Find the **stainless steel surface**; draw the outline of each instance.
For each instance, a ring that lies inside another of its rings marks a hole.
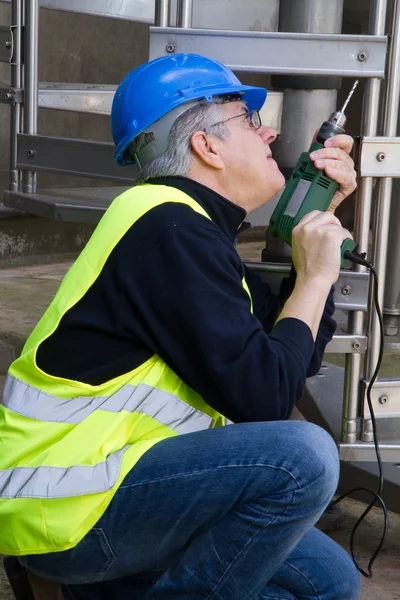
[[[44,218],[60,221],[97,224],[113,200],[128,188],[124,187],[117,187],[66,189],[50,189],[37,192],[33,194],[25,194],[21,192],[5,192],[5,205],[23,211],[29,212]]]
[[[62,10],[69,12],[84,13],[98,16],[111,17],[122,19],[140,21],[154,23],[154,11],[155,5],[154,0],[58,0],[40,0],[40,7],[48,9]],[[11,0],[2,0],[2,2],[11,2]]]
[[[0,62],[9,63],[12,55],[12,37],[10,27],[0,26]]]
[[[387,39],[383,36],[362,36],[284,33],[276,32],[268,33],[264,32],[222,31],[200,29],[182,30],[175,28],[158,28],[150,27],[150,59],[169,54],[165,48],[171,43],[175,48],[175,52],[194,52],[220,61],[236,71],[264,73],[355,76],[360,77],[384,77]],[[368,59],[361,64],[357,59],[357,54],[363,48],[368,54]]]
[[[194,27],[201,27],[224,29],[251,30],[269,31],[277,29],[279,0],[249,0],[245,2],[237,2],[232,11],[232,0],[198,0],[193,2],[193,18],[192,22]],[[127,20],[131,20],[155,24],[155,0],[40,0],[40,6],[45,8]],[[174,16],[171,20],[175,25],[176,5],[178,0],[170,0],[171,9],[170,14]],[[4,2],[11,2],[11,0],[0,0]],[[163,26],[167,26],[166,22]]]
[[[37,132],[38,108],[38,71],[39,49],[39,0],[30,0],[25,2],[25,39],[24,62],[24,71],[25,77],[24,86],[25,90],[24,113],[24,133],[34,136]],[[37,180],[35,171],[26,171],[22,177],[22,188],[25,193],[35,193]]]
[[[159,27],[168,27],[169,23],[169,4],[170,4],[169,0],[155,0],[155,25]]]
[[[388,245],[389,259],[386,264],[386,281],[384,297],[384,313],[387,315],[400,314],[400,200],[399,196],[400,192],[400,181],[393,182],[393,200],[391,210],[389,240]]]
[[[12,11],[11,18],[13,33],[13,59],[11,67],[11,87],[17,90],[21,89],[22,77],[22,0],[14,0],[12,4]],[[22,108],[20,102],[12,102],[11,107],[10,132],[10,160],[9,189],[16,192],[20,187],[20,173],[17,167],[17,136],[21,131],[21,122]]]
[[[361,354],[365,353],[367,346],[367,340],[366,336],[360,336],[341,334],[335,334],[331,342],[326,346],[325,353],[338,354],[342,354],[357,353]]]
[[[76,175],[98,179],[117,181],[130,184],[138,173],[136,167],[119,167],[114,160],[114,147],[112,143],[88,141],[76,139],[39,136],[30,136],[22,134],[18,136],[18,168],[23,170]]]
[[[117,85],[101,85],[79,84],[39,83],[39,108],[46,108],[95,114],[110,115],[112,104]],[[260,112],[264,124],[276,129],[279,134],[281,127],[283,96],[283,92],[269,92],[267,99]]]
[[[341,31],[342,24],[343,0],[312,0],[303,0],[299,1],[287,0],[281,0],[280,9],[280,21],[279,25],[281,31],[289,31],[294,32],[307,31],[317,33],[336,33]]]
[[[279,0],[246,0],[246,2],[238,0],[193,0],[191,27],[198,28],[249,31],[247,30],[260,31],[276,31],[278,26],[279,6]],[[176,17],[178,0],[170,0],[170,22],[171,26],[176,26],[177,22]]]
[[[183,28],[191,28],[192,24],[193,4],[193,0],[178,0],[177,9],[178,7],[177,14],[177,26]]]
[[[339,278],[335,286],[335,295],[334,297],[336,309],[348,311],[355,310],[367,311],[367,302],[369,282],[369,274],[365,272],[363,273],[358,273],[342,269]],[[248,267],[259,275],[263,279],[267,280],[274,294],[279,291],[279,287],[282,277],[288,275],[291,267],[287,264],[277,263],[270,263],[253,262],[246,263]],[[351,286],[351,294],[344,295],[341,290],[347,286]],[[360,333],[355,339],[362,338],[364,334]]]
[[[105,115],[110,115],[113,100],[117,86],[113,85],[70,84],[50,83],[39,83],[39,107],[44,108]]]
[[[274,144],[272,148],[274,157],[282,169],[292,170],[297,162],[301,152],[307,149],[315,132],[336,108],[337,94],[336,90],[292,90],[286,89],[284,94],[281,136]]]
[[[359,415],[359,399],[361,367],[361,355],[346,355],[345,364],[344,396],[341,441],[345,443],[355,443],[357,435],[357,423]],[[354,236],[360,247],[360,252],[368,252],[369,236],[371,217],[373,186],[373,179],[370,177],[361,179],[358,186],[355,214]],[[378,124],[381,81],[376,78],[365,81],[363,104],[363,114],[361,132],[364,136],[376,136],[378,132]],[[384,36],[387,10],[387,0],[372,0],[370,9],[369,35]],[[349,334],[359,335],[363,333],[364,323],[364,316],[362,312],[354,312],[349,315]],[[354,268],[359,272],[365,272],[365,267],[358,265]],[[367,441],[371,442],[372,438],[369,433],[365,435]]]
[[[400,418],[400,379],[393,379],[387,380],[383,379],[375,382],[371,390],[371,398],[374,414],[377,419],[388,418]],[[365,419],[370,419],[370,412],[367,402],[364,402],[364,406],[363,415]],[[369,382],[365,381],[365,391]]]
[[[360,150],[360,177],[400,177],[400,137],[385,137],[363,137],[361,141]]]
[[[398,119],[400,88],[400,0],[395,0],[393,19],[393,24],[389,57],[389,66],[386,90],[385,109],[385,118],[383,134],[387,137],[396,136]],[[383,178],[376,208],[375,228],[373,235],[373,263],[378,274],[379,290],[379,305],[383,306],[384,293],[389,233],[392,182],[392,178]],[[370,343],[366,359],[367,363],[366,378],[370,378],[375,368],[378,357],[380,344],[380,331],[378,319],[375,311],[371,311],[370,318]]]
[[[361,443],[347,444],[341,443],[339,446],[339,451],[340,459],[347,462],[376,462],[376,453],[374,445],[371,443]],[[379,447],[382,461],[388,463],[400,463],[400,445],[395,443],[392,444],[380,444]]]

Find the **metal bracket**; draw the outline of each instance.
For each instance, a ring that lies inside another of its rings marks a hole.
[[[9,83],[5,82],[0,82],[0,103],[11,104],[16,104],[23,103],[24,95],[24,91],[19,88],[12,88]]]
[[[376,462],[376,452],[374,444],[370,443],[360,443],[351,444],[343,443],[339,444],[339,451],[340,459],[346,462]],[[400,444],[384,444],[379,444],[379,447],[382,461],[386,463],[400,463]]]
[[[18,150],[17,167],[23,170],[77,175],[85,177],[108,180],[131,184],[137,174],[136,166],[120,168],[113,159],[114,147],[113,143],[91,141],[68,138],[64,138],[18,134]]]
[[[0,62],[10,63],[13,55],[13,41],[12,28],[8,27],[0,26]]]
[[[335,75],[349,77],[370,77],[383,78],[385,73],[387,38],[383,36],[265,32],[226,31],[206,29],[191,29],[150,27],[150,59],[175,53],[196,53],[218,60],[235,71],[300,75]]]
[[[375,382],[371,390],[371,397],[374,414],[377,419],[387,418],[400,417],[400,379],[392,379],[381,379]],[[369,382],[362,379],[364,401],[363,406],[363,415],[364,419],[370,419],[371,417],[366,397],[366,392]]]
[[[400,137],[361,137],[360,142],[360,177],[389,177],[400,178]]]

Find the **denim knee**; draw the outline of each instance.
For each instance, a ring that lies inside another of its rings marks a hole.
[[[336,444],[330,434],[320,427],[308,422],[302,422],[297,432],[297,437],[296,442],[297,446],[298,468],[301,472],[301,476],[305,485],[307,485],[307,480],[312,485],[315,492],[319,489],[322,496],[326,496],[328,502],[337,489],[339,477],[340,465],[338,452]]]

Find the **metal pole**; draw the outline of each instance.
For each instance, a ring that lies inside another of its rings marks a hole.
[[[191,28],[192,24],[193,4],[193,0],[178,0],[177,11],[177,26],[183,28]]]
[[[39,39],[39,0],[26,0],[25,13],[25,92],[24,119],[24,132],[33,135],[37,134],[38,106],[38,81]],[[26,171],[23,175],[23,192],[28,193],[36,193],[36,172]]]
[[[155,25],[159,27],[168,27],[169,21],[169,0],[156,0],[155,5]]]
[[[344,401],[343,408],[341,442],[346,443],[355,443],[357,436],[357,421],[359,414],[359,397],[361,366],[361,354],[347,354],[345,361]],[[367,252],[368,248],[371,214],[373,187],[373,178],[360,178],[357,197],[354,234],[362,252]],[[362,133],[366,136],[376,136],[378,129],[380,89],[381,85],[380,80],[375,78],[366,80],[365,87],[363,108]],[[384,35],[387,9],[387,0],[371,0],[370,9],[370,20],[369,33],[373,35]],[[358,311],[350,313],[348,325],[349,333],[355,335],[363,335],[363,313]],[[356,271],[364,271],[365,267],[357,266]],[[369,437],[367,441],[373,441]]]
[[[399,106],[400,82],[400,0],[395,0],[393,12],[391,42],[389,56],[389,66],[386,89],[385,108],[384,137],[396,137]],[[392,188],[392,178],[386,177],[382,181],[376,207],[375,229],[373,233],[373,263],[378,274],[379,294],[379,304],[383,306],[387,256],[390,219],[390,215]],[[379,352],[380,342],[380,332],[379,323],[375,311],[371,308],[369,323],[369,335],[370,343],[366,357],[366,380],[370,379],[375,368]],[[370,441],[372,437],[372,422],[368,419],[363,421],[362,437],[363,441]]]
[[[15,90],[21,89],[22,78],[21,63],[22,54],[21,50],[22,38],[22,0],[13,0],[12,5],[12,31],[14,47],[11,68],[11,88]],[[20,184],[19,171],[17,168],[17,136],[21,130],[21,106],[20,102],[14,102],[11,106],[10,148],[10,168],[9,191],[18,191]]]

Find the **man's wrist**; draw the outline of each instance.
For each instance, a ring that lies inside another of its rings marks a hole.
[[[328,295],[331,289],[332,285],[331,281],[321,276],[313,277],[308,276],[298,273],[296,278],[295,289],[299,290],[302,289],[307,289],[308,292],[313,291],[313,292]]]

